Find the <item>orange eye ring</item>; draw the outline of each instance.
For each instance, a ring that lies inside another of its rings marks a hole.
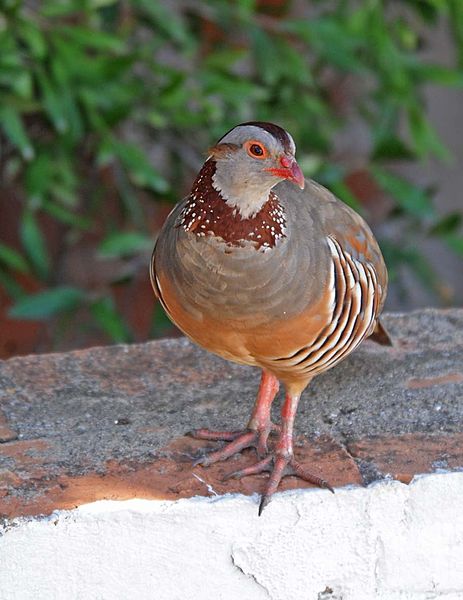
[[[268,151],[262,143],[255,140],[250,140],[245,143],[245,147],[249,156],[253,158],[260,159],[264,159],[268,157]]]

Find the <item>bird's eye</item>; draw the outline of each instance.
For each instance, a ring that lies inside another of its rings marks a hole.
[[[265,148],[262,144],[255,141],[251,141],[246,144],[248,154],[252,157],[257,158],[264,158],[267,156],[267,152]]]

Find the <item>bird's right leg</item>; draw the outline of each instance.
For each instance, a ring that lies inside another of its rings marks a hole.
[[[213,431],[206,429],[194,430],[188,434],[197,439],[230,442],[222,448],[196,461],[195,465],[199,464],[206,466],[228,458],[246,448],[255,447],[260,458],[267,454],[267,440],[270,432],[278,427],[271,422],[270,415],[272,403],[279,389],[279,383],[277,377],[263,369],[257,398],[247,428],[243,431]]]

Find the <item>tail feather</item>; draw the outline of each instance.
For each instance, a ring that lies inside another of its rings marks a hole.
[[[378,320],[376,324],[375,328],[373,332],[368,338],[381,345],[388,346],[393,346],[392,341],[390,336],[380,321]]]

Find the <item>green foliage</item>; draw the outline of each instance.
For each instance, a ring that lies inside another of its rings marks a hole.
[[[91,313],[99,327],[114,341],[120,343],[126,343],[131,341],[131,336],[127,326],[120,314],[119,314],[111,297],[105,297],[94,302],[91,306]]]
[[[74,310],[84,301],[85,295],[83,291],[79,289],[70,287],[61,286],[48,290],[24,297],[16,303],[9,313],[11,317],[23,319],[42,319],[51,317],[62,312],[68,312]]]
[[[149,248],[153,245],[152,241],[149,237],[137,232],[115,232],[108,235],[101,243],[99,247],[99,252],[101,256],[108,257],[123,257],[132,255]]]
[[[96,238],[95,255],[128,262],[124,277],[130,280],[143,265],[133,258],[147,251],[153,232],[149,222],[151,200],[172,202],[180,198],[206,147],[236,123],[253,119],[271,120],[284,125],[298,142],[298,157],[306,173],[326,184],[345,201],[359,209],[360,203],[346,183],[347,169],[335,157],[334,137],[348,118],[335,99],[337,90],[348,77],[356,91],[349,99],[349,113],[362,121],[370,136],[371,150],[359,157],[379,186],[394,201],[393,217],[402,216],[415,234],[398,242],[384,240],[392,273],[403,263],[414,268],[423,282],[435,287],[435,276],[414,249],[415,240],[425,235],[438,236],[456,252],[463,253],[459,215],[439,218],[433,206],[431,191],[419,188],[390,171],[391,163],[436,158],[447,161],[451,158],[426,115],[423,93],[426,85],[463,87],[463,13],[460,0],[405,0],[395,2],[342,0],[307,2],[307,14],[296,14],[296,4],[222,0],[183,4],[138,0],[70,0],[31,2],[11,0],[0,7],[0,132],[2,178],[16,189],[20,204],[18,230],[22,251],[0,244],[0,282],[17,302],[10,314],[19,318],[45,318],[86,304],[89,316],[112,340],[125,341],[133,337],[123,317],[117,312],[108,284],[94,291],[56,285],[56,257],[51,253],[44,222],[51,219],[66,228],[65,246]],[[442,19],[447,19],[455,51],[455,68],[428,63],[421,53],[424,30],[430,34]],[[49,289],[29,298],[16,275],[31,272]],[[108,210],[108,188],[116,200],[117,215]]]
[[[28,266],[24,258],[20,254],[10,247],[4,244],[0,243],[0,262],[4,264],[6,267],[11,269],[20,273],[25,273],[29,271]]]

